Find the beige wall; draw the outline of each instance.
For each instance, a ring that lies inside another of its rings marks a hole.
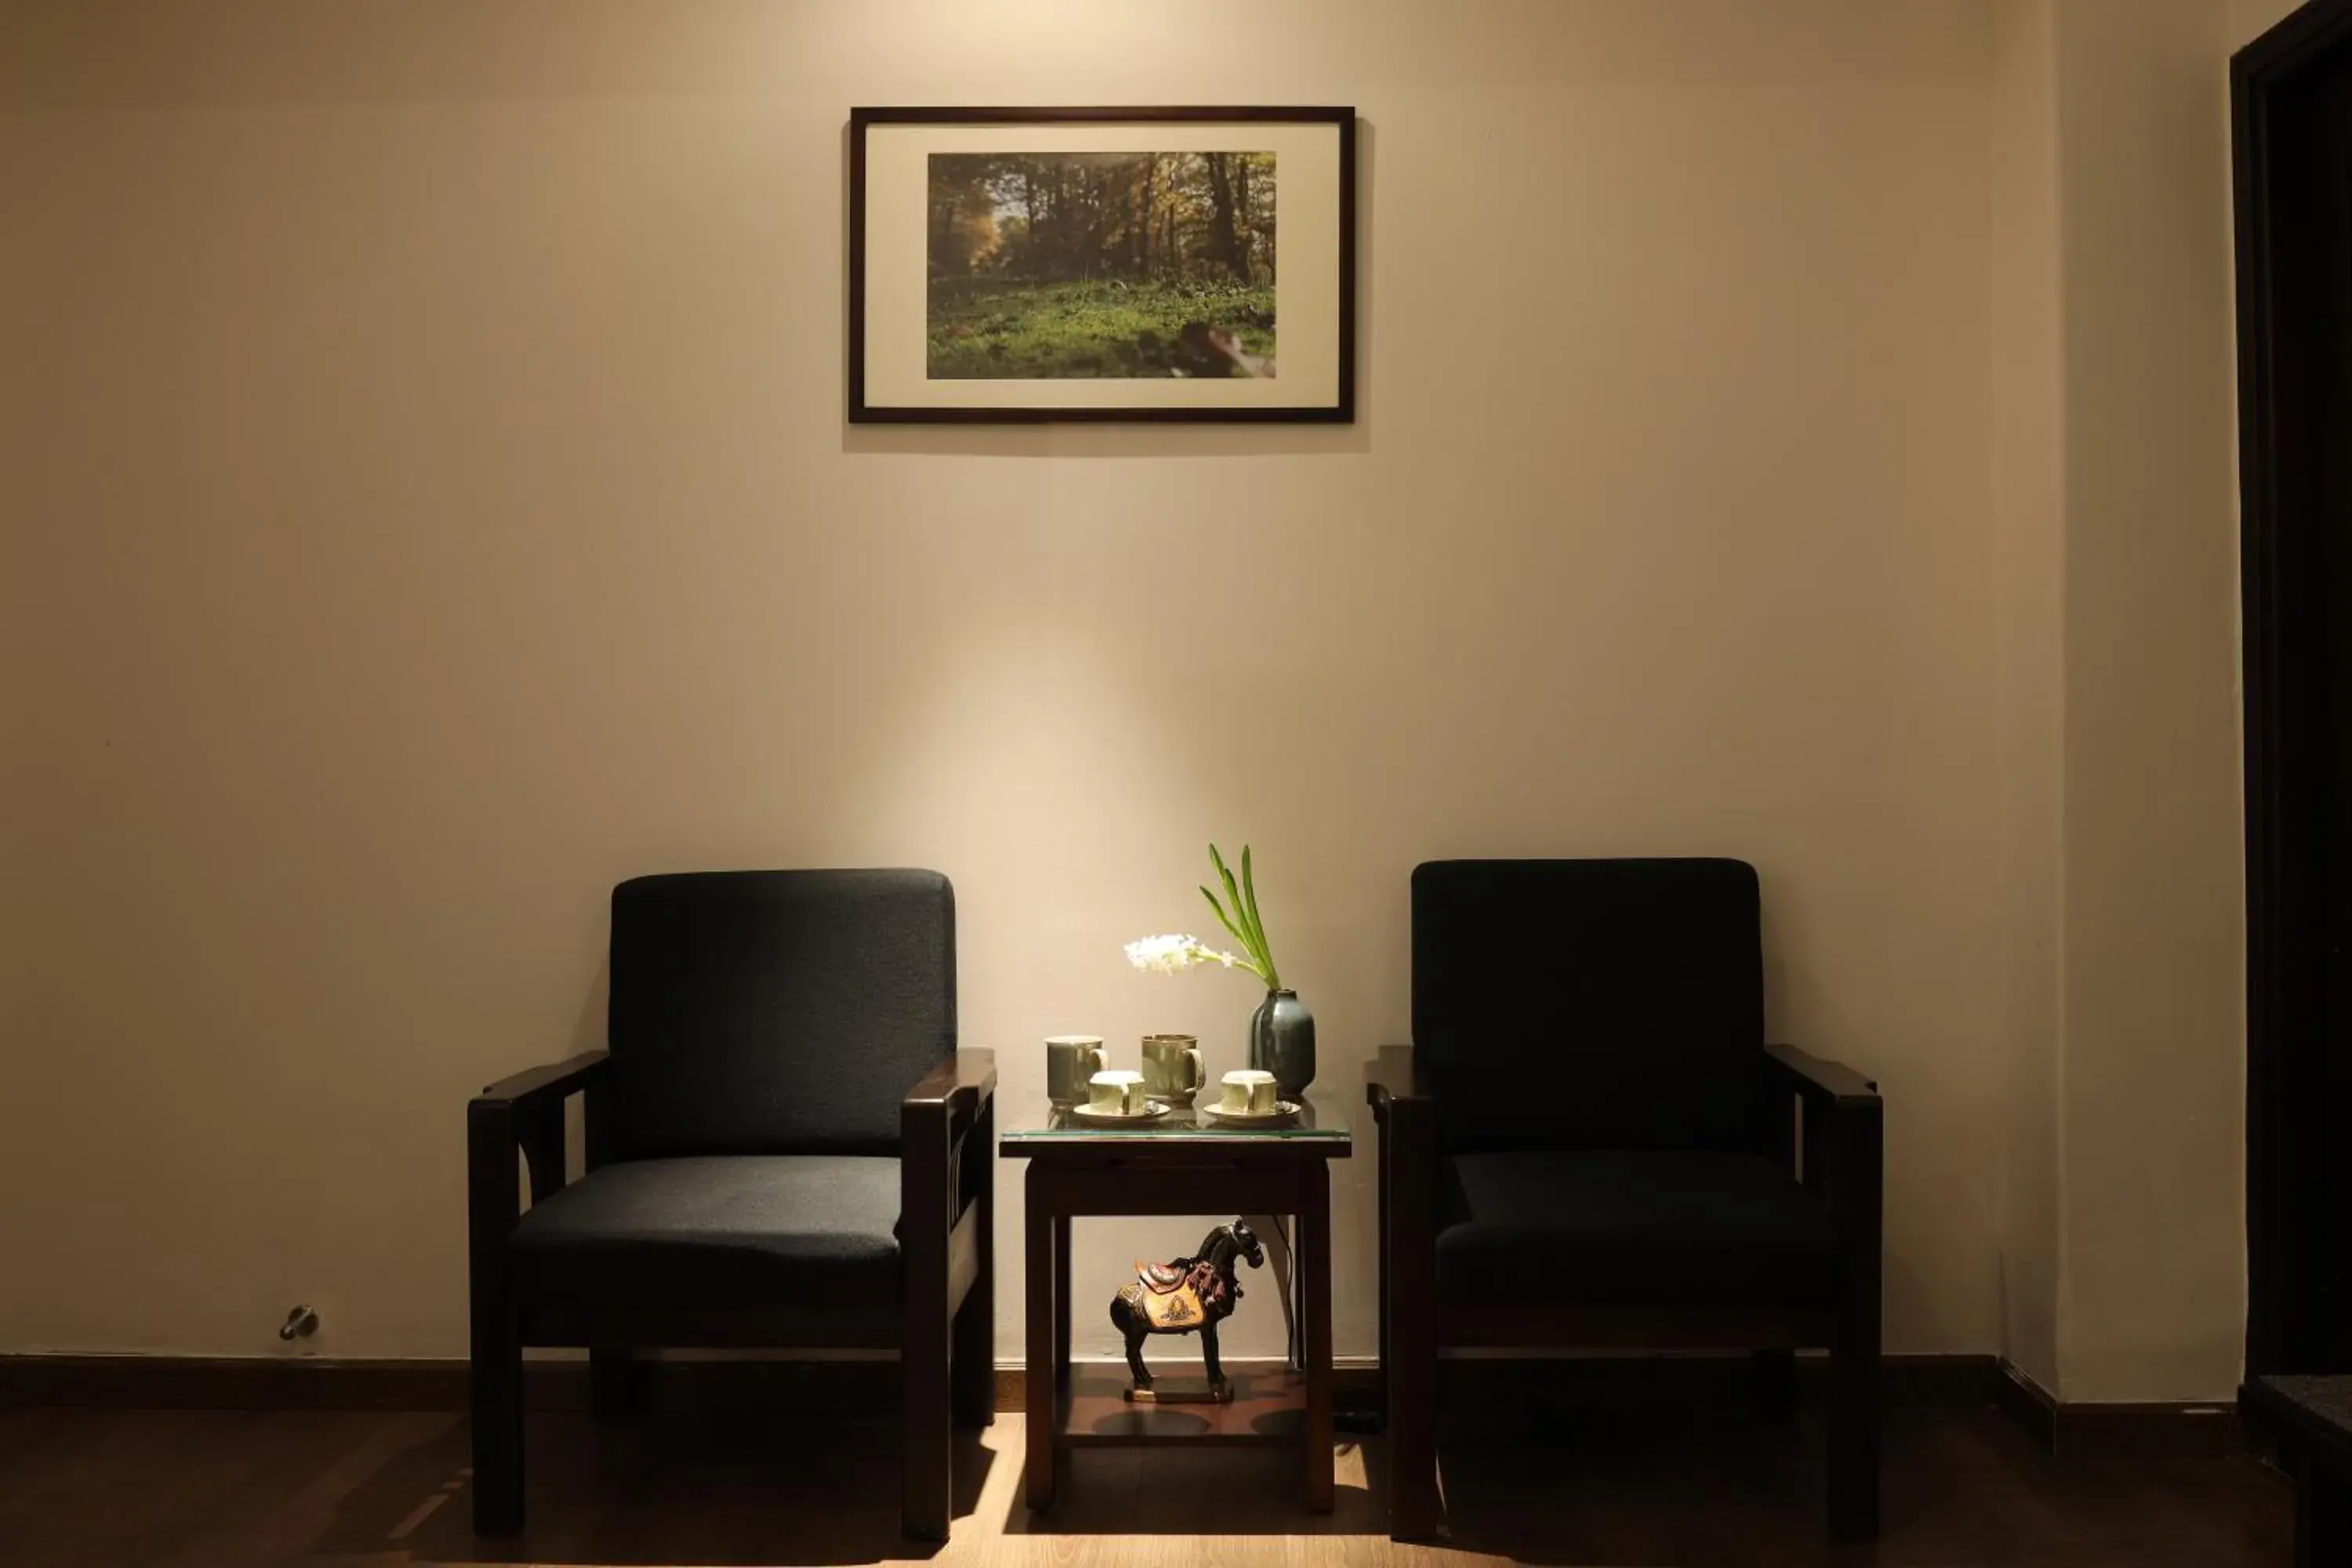
[[[469,1087],[592,1031],[606,886],[657,867],[893,859],[937,864],[960,884],[968,1037],[1019,1048],[1052,1029],[1198,1027],[1230,1065],[1250,997],[1215,977],[1158,983],[1125,971],[1121,939],[1193,921],[1201,843],[1254,839],[1276,938],[1322,1022],[1331,1082],[1404,1024],[1403,876],[1424,855],[1696,850],[1753,857],[1768,882],[1775,1026],[1883,1074],[1892,1099],[1888,1310],[1896,1345],[1975,1348],[1993,1331],[1983,1018],[1992,970],[1981,199],[1985,37],[1978,5],[1853,3],[1757,10],[1740,4],[1421,7],[896,6],[417,6],[331,28],[304,5],[211,7],[136,27],[77,8],[17,20],[11,142],[33,148],[32,295],[9,330],[47,384],[24,517],[47,677],[27,710],[33,840],[11,932],[29,961],[1,1149],[8,1191],[39,1190],[1,1301],[11,1345],[256,1351],[291,1299],[321,1298],[336,1351],[449,1354],[461,1345],[457,1106]],[[840,126],[852,101],[1353,100],[1367,118],[1365,421],[1349,431],[845,435],[839,422]],[[1370,1348],[1365,1161],[1342,1173],[1342,1349]],[[1080,1278],[1109,1271],[1177,1227],[1102,1226]],[[1031,1052],[1013,1048],[1009,1086],[1035,1088]]]
[[[2141,368],[2128,329],[2077,322],[2075,291],[2136,270],[2125,237],[2058,263],[2014,224],[2058,227],[2054,193],[2009,184],[2073,119],[1981,0],[1621,0],[1504,5],[416,4],[250,4],[1,10],[1,339],[18,365],[5,535],[11,709],[0,940],[10,1045],[0,1070],[0,1190],[15,1194],[0,1347],[263,1352],[288,1302],[320,1302],[327,1352],[454,1355],[463,1348],[459,1102],[486,1078],[599,1037],[604,891],[622,875],[698,865],[926,862],[959,884],[967,1038],[1003,1047],[1009,1091],[1036,1090],[1038,1035],[1192,1027],[1231,1066],[1252,997],[1223,977],[1134,976],[1118,942],[1194,921],[1202,843],[1252,839],[1283,965],[1318,1010],[1331,1086],[1405,1025],[1404,874],[1441,854],[1740,853],[1763,869],[1774,1029],[1876,1072],[1889,1095],[1888,1343],[2059,1357],[2063,1223],[2147,1230],[2146,1210],[2084,1202],[2061,1170],[2060,1029],[2137,1037],[2135,956],[2199,971],[2147,1071],[2117,1046],[2089,1105],[2172,1089],[2099,1155],[2105,1183],[2237,1061],[2201,847],[2179,881],[2133,882],[2134,846],[2232,831],[2214,773],[2215,626],[2229,569],[2199,529],[2218,393],[2168,394],[2140,433],[2159,472],[2186,442],[2181,495],[2142,496],[2127,430],[2082,471],[2046,423]],[[1344,431],[845,432],[841,424],[841,128],[852,102],[1354,101],[1364,114],[1364,420]],[[2086,1387],[2205,1386],[2216,1301],[2201,1293]],[[1340,1172],[1342,1353],[1370,1352],[1368,1160]],[[2239,1266],[2209,1226],[2179,1270],[2141,1241],[2102,1263],[2103,1300]],[[2198,218],[2166,179],[2214,180],[2210,140],[2173,144],[2117,233]],[[1082,1226],[1081,1280],[1198,1233],[1187,1224]],[[2152,760],[2179,786],[2075,850],[2075,808],[2105,805]],[[2108,882],[2104,915],[2062,896],[2053,855]],[[2179,1179],[2236,1180],[2227,1140],[2189,1147]],[[2210,322],[2158,369],[2218,377]],[[2145,306],[2183,307],[2217,226]],[[2128,552],[2149,507],[2168,541],[2150,580]],[[2078,604],[2063,570],[2116,573],[2116,596]],[[2186,614],[2186,640],[2144,668],[2131,650]],[[2077,708],[2083,689],[2114,694],[2115,743]]]
[[[2226,1397],[2238,1380],[2244,1312],[2242,1143],[2243,994],[2224,60],[2240,20],[2209,0],[2001,0],[1994,13],[1993,529],[2000,593],[2009,1074],[2001,1183],[2004,1354],[2071,1401]]]
[[[1990,161],[1991,548],[1995,582],[2001,932],[1997,1181],[2002,1353],[2046,1388],[2058,1387],[2060,1064],[2063,980],[2065,463],[2064,375],[2060,268],[2055,0],[2000,0],[1993,8]]]
[[[2242,47],[2301,6],[2305,0],[2228,0],[2229,41],[2232,47]]]
[[[2227,18],[2205,0],[2071,0],[2058,11],[2059,132],[2066,392],[2065,1006],[2063,1060],[2065,1272],[2060,1320],[2063,1392],[2069,1399],[2187,1398],[2232,1390],[2243,1339],[2243,934],[2236,668],[2237,622],[2226,122],[2221,113]]]

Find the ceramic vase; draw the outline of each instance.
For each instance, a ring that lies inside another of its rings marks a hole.
[[[1315,1022],[1311,1013],[1293,990],[1270,990],[1252,1018],[1249,1038],[1248,1066],[1273,1073],[1279,1095],[1295,1101],[1312,1081],[1316,1071]]]

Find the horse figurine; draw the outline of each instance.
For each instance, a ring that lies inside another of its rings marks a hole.
[[[1158,1263],[1137,1260],[1135,1278],[1120,1289],[1110,1305],[1110,1320],[1126,1339],[1126,1356],[1134,1380],[1130,1396],[1150,1398],[1154,1382],[1142,1359],[1141,1347],[1150,1334],[1200,1333],[1205,1368],[1213,1397],[1229,1398],[1220,1363],[1216,1325],[1232,1313],[1243,1292],[1236,1279],[1237,1258],[1245,1258],[1254,1268],[1264,1265],[1264,1252],[1256,1235],[1244,1220],[1217,1226],[1203,1239],[1195,1256]]]

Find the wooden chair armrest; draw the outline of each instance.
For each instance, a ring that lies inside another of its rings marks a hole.
[[[478,1269],[491,1265],[521,1213],[514,1163],[519,1152],[527,1163],[532,1203],[541,1202],[566,1184],[562,1106],[573,1093],[593,1097],[609,1076],[609,1053],[599,1048],[561,1062],[531,1068],[490,1084],[469,1102],[467,1116],[467,1180],[469,1230]]]
[[[944,1120],[948,1142],[959,1142],[977,1121],[982,1108],[992,1100],[998,1079],[992,1050],[982,1048],[961,1049],[931,1068],[905,1094],[901,1110],[902,1137],[926,1136],[923,1128]]]
[[[1874,1102],[1879,1099],[1877,1083],[1843,1064],[1810,1055],[1788,1044],[1767,1044],[1764,1047],[1768,1071],[1780,1083],[1806,1100],[1809,1107],[1815,1104],[1835,1106],[1848,1101],[1865,1100]]]
[[[907,1309],[922,1318],[922,1333],[947,1330],[929,1314],[953,1310],[952,1266],[955,1235],[969,1208],[976,1208],[972,1229],[988,1229],[993,1221],[990,1196],[995,1178],[997,1052],[959,1051],[917,1080],[898,1107],[898,1239],[906,1264]]]
[[[1403,1045],[1382,1046],[1364,1067],[1367,1103],[1375,1110],[1376,1120],[1384,1120],[1387,1109],[1398,1101],[1430,1102],[1431,1090],[1419,1073],[1413,1047]]]
[[[1802,1104],[1803,1180],[1806,1186],[1822,1194],[1829,1204],[1832,1223],[1850,1250],[1866,1254],[1874,1277],[1881,1242],[1884,1175],[1884,1106],[1875,1082],[1841,1064],[1809,1055],[1785,1044],[1766,1047],[1766,1060],[1775,1086],[1796,1095]]]
[[[1412,1047],[1390,1045],[1378,1050],[1365,1067],[1366,1093],[1379,1131],[1376,1141],[1381,1227],[1387,1256],[1401,1248],[1406,1257],[1418,1256],[1433,1243],[1433,1213],[1429,1204],[1435,1186],[1437,1152],[1435,1101],[1416,1068]]]
[[[488,1085],[477,1098],[475,1104],[501,1105],[518,1111],[528,1110],[551,1100],[559,1100],[596,1087],[609,1072],[609,1051],[599,1049],[581,1054],[564,1061],[530,1068]]]

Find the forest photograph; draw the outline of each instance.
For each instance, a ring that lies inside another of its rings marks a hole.
[[[1272,377],[1276,374],[1276,166],[1271,153],[930,153],[928,167],[927,370],[930,379],[1166,378]]]

